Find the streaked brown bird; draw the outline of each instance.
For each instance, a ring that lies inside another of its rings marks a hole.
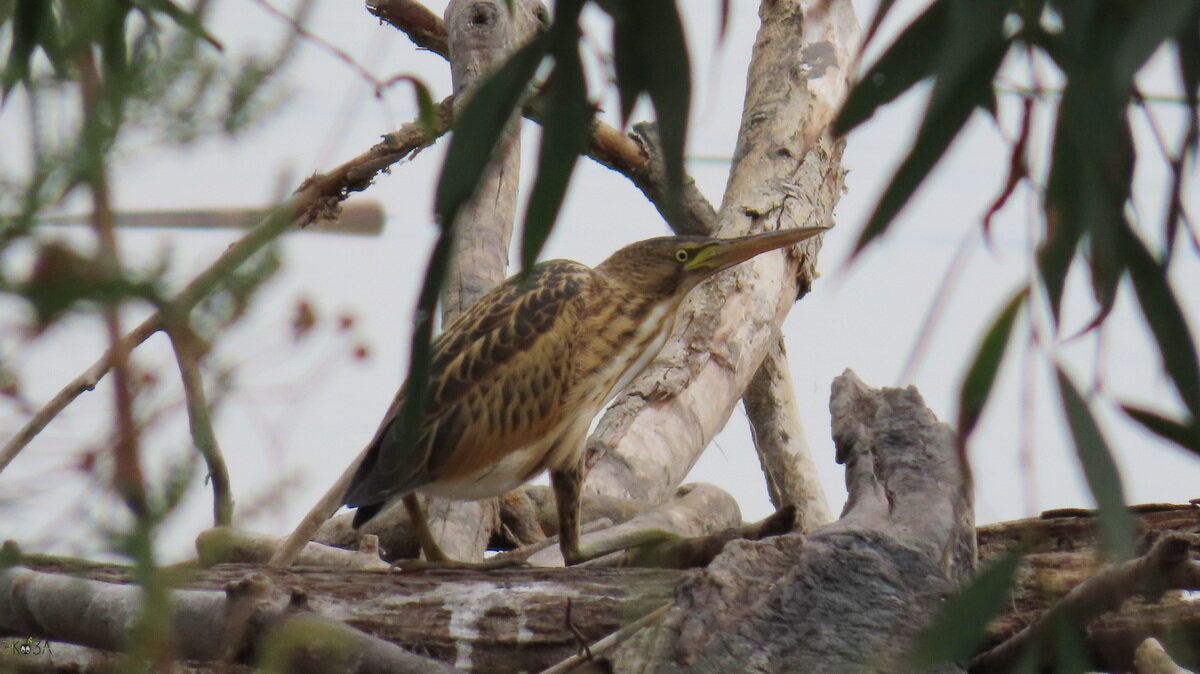
[[[403,445],[400,409],[404,387],[392,403],[346,493],[344,504],[356,508],[355,528],[369,520],[393,499],[402,498],[428,561],[449,562],[429,531],[416,492],[463,501],[500,496],[549,469],[559,515],[560,547],[567,564],[579,563],[579,516],[585,439],[591,422],[601,408],[646,368],[672,333],[678,308],[689,291],[714,274],[762,253],[791,245],[822,233],[826,228],[804,227],[729,239],[689,236],[658,237],[623,247],[594,269],[568,259],[539,262],[526,277],[513,276],[471,305],[435,339],[427,396],[416,444]]]

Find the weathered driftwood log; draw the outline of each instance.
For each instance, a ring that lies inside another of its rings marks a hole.
[[[557,534],[557,512],[552,491],[548,486],[528,485],[503,496],[500,501],[501,534],[493,537],[494,549],[506,549],[528,545]],[[397,503],[383,511],[357,531],[351,526],[352,514],[346,513],[330,518],[318,531],[312,540],[331,546],[354,549],[362,535],[376,535],[379,539],[379,546],[385,560],[412,558],[418,554],[418,544],[412,533],[407,513],[402,504]],[[598,495],[585,495],[582,501],[581,522],[585,524],[603,519],[619,524],[628,520],[647,509],[647,505],[628,500]]]
[[[585,499],[587,518],[581,540],[582,549],[598,556],[619,549],[677,540],[679,544],[642,551],[627,558],[629,563],[645,566],[653,559],[696,559],[708,553],[702,552],[717,539],[692,540],[721,534],[727,540],[738,535],[755,538],[779,533],[777,516],[771,523],[743,526],[737,503],[728,493],[712,485],[698,483],[682,486],[672,500],[655,508],[632,508],[626,500],[592,496]],[[333,518],[322,530],[327,535],[303,547],[296,562],[303,566],[326,566],[361,569],[386,568],[384,560],[411,559],[417,550],[406,519],[398,520],[403,507],[394,507],[388,511],[389,517],[377,527],[391,549],[382,549],[368,525],[361,536],[350,526],[348,516]],[[215,527],[202,533],[196,543],[201,563],[207,566],[219,563],[267,563],[284,545],[284,539],[262,534]],[[516,492],[529,497],[523,517],[555,519],[552,495],[541,493],[547,488]],[[528,557],[528,563],[537,566],[564,566],[558,546],[545,546]],[[545,530],[535,518],[518,525]],[[663,562],[669,566],[696,566],[696,562]],[[526,546],[547,539],[543,536],[521,543]],[[607,513],[625,520],[614,526]],[[789,526],[794,520],[794,513],[786,517]]]
[[[454,671],[443,662],[409,652],[392,642],[372,636],[343,621],[309,611],[305,591],[294,588],[290,594],[279,591],[266,575],[242,573],[243,577],[228,583],[223,591],[179,590],[173,592],[172,639],[183,659],[252,663],[274,656],[270,643],[293,639],[304,647],[288,649],[278,662],[294,671],[339,671],[435,673]],[[0,629],[38,637],[72,642],[112,651],[126,649],[128,633],[142,609],[142,591],[136,586],[77,579],[69,576],[13,568],[0,570]]]
[[[358,671],[440,671],[436,666],[446,662],[466,671],[491,672],[538,671],[572,656],[583,643],[594,642],[669,602],[679,572],[656,570],[556,569],[515,569],[486,573],[451,571],[410,574],[305,568],[277,569],[253,565],[223,564],[204,571],[175,591],[176,626],[182,658],[220,660],[224,654],[226,617],[230,612],[225,587],[253,576],[252,585],[288,588],[292,597],[302,597],[313,613],[287,609],[288,592],[264,590],[270,609],[250,623],[267,625],[275,614],[341,626],[336,630],[351,630],[353,648],[384,649],[394,655],[404,649],[421,654],[421,668],[366,667]],[[86,573],[93,581],[17,568],[0,570],[0,634],[68,641],[110,650],[119,650],[131,615],[136,615],[140,593],[128,568],[94,565]],[[253,631],[235,641],[238,662],[257,663],[258,649],[272,630]],[[352,672],[356,667],[333,656],[328,662]],[[325,668],[315,657],[304,666]],[[571,623],[566,623],[569,598]]]
[[[841,520],[806,534],[791,534],[754,542],[732,541],[707,569],[687,575],[677,590],[674,605],[659,624],[643,631],[612,654],[615,671],[779,672],[822,671],[903,671],[910,641],[937,610],[945,593],[972,569],[975,557],[972,496],[956,454],[953,433],[927,410],[915,389],[868,389],[849,371],[834,381],[832,399],[833,431],[839,459],[847,464],[849,502]]]

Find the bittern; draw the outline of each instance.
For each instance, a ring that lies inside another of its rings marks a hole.
[[[623,247],[595,268],[565,259],[537,263],[527,275],[511,277],[466,309],[433,342],[430,375],[418,433],[405,434],[399,412],[405,390],[402,386],[376,433],[346,493],[344,504],[358,509],[353,520],[356,528],[370,519],[395,498],[402,498],[428,561],[449,562],[430,532],[415,492],[460,500],[476,500],[502,495],[549,469],[559,517],[560,548],[567,564],[580,562],[579,517],[585,438],[594,416],[653,361],[673,330],[677,311],[686,295],[704,279],[762,253],[787,246],[822,233],[826,228],[804,227],[729,239],[689,236],[658,237]],[[405,437],[420,438],[415,444],[400,444]]]

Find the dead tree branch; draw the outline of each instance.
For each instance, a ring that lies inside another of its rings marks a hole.
[[[777,509],[792,504],[796,509],[797,531],[810,531],[833,520],[804,431],[782,337],[777,337],[741,398],[752,430],[755,447],[766,479],[769,497]]]
[[[1035,642],[1042,643],[1040,653],[1044,662],[1052,662],[1054,655],[1053,640],[1043,639],[1065,615],[1074,623],[1086,624],[1092,619],[1106,612],[1117,608],[1127,599],[1138,593],[1156,598],[1168,589],[1200,589],[1200,563],[1191,558],[1191,548],[1197,541],[1196,535],[1169,534],[1159,539],[1144,556],[1109,566],[1076,586],[1052,608],[1041,615],[1038,620],[999,645],[971,660],[971,672],[980,674],[1010,671],[1019,656],[1026,647]]]
[[[427,673],[456,671],[442,662],[410,653],[396,645],[363,632],[340,621],[310,612],[304,591],[294,589],[289,600],[264,574],[251,574],[226,586],[225,592],[206,590],[174,590],[171,632],[180,657],[192,660],[220,660],[232,663],[287,665],[288,669],[310,671],[381,671]],[[141,589],[135,585],[122,585],[14,568],[0,570],[0,627],[18,633],[72,642],[111,651],[124,649],[128,627],[141,611]]]
[[[687,575],[676,591],[676,602],[662,622],[641,632],[612,655],[614,671],[686,671],[691,672],[900,671],[910,641],[937,610],[945,592],[971,569],[974,562],[972,498],[963,472],[958,465],[953,433],[933,416],[914,389],[869,389],[848,372],[835,380],[830,404],[840,459],[846,463],[850,502],[842,519],[805,535],[793,533],[752,542],[732,541],[706,570]]]

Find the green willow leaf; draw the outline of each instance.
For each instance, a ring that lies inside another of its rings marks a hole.
[[[423,132],[431,135],[435,134],[438,126],[438,107],[434,101],[429,87],[419,78],[409,75],[399,75],[391,79],[388,83],[403,81],[409,82],[413,87],[418,110],[418,122]]]
[[[832,130],[835,135],[844,135],[874,115],[878,108],[892,101],[921,81],[932,75],[936,58],[946,34],[949,12],[949,0],[937,0],[906,28],[852,89],[833,124]],[[885,12],[882,4],[877,12]]]
[[[1006,40],[994,45],[964,70],[956,82],[937,82],[924,118],[911,149],[892,178],[856,241],[854,252],[859,253],[869,243],[884,232],[945,153],[977,107],[983,107],[992,97],[992,82],[1007,51],[1010,43]]]
[[[450,228],[459,210],[475,192],[512,116],[528,87],[530,81],[547,52],[548,42],[544,33],[512,54],[501,66],[481,83],[456,118],[451,139],[435,193],[435,213],[443,230]]]
[[[1184,404],[1194,418],[1200,418],[1200,363],[1187,321],[1168,279],[1166,268],[1156,260],[1138,236],[1130,229],[1124,229],[1124,246],[1134,287],[1140,306],[1157,344],[1164,368],[1174,384]]]
[[[986,404],[1003,360],[1017,314],[1029,296],[1029,289],[1025,286],[1004,307],[981,342],[976,354],[960,388],[958,426],[959,443],[964,446],[973,431]]]
[[[197,14],[183,9],[170,0],[131,0],[133,5],[149,12],[160,12],[171,18],[175,23],[195,36],[204,40],[220,52],[224,49],[222,43],[209,33],[205,28],[200,18]]]
[[[1130,417],[1152,432],[1180,446],[1200,455],[1200,424],[1193,420],[1186,424],[1167,418],[1149,410],[1127,405],[1122,405],[1122,410]]]
[[[981,570],[971,582],[945,601],[940,612],[916,640],[911,659],[915,671],[923,671],[944,663],[966,661],[983,641],[989,621],[1008,603],[1009,592],[1013,585],[1015,573],[1023,553],[1019,550],[1012,550],[994,560]]]
[[[1136,529],[1134,520],[1128,509],[1124,498],[1122,482],[1108,445],[1086,402],[1061,368],[1056,367],[1057,376],[1062,404],[1086,480],[1099,508],[1099,541],[1102,547],[1115,557],[1121,559],[1133,556]]]
[[[577,41],[572,41],[569,47],[556,55],[556,65],[544,88],[545,106],[542,138],[538,161],[537,175],[530,193],[522,236],[522,269],[527,272],[537,260],[560,210],[572,174],[579,156],[587,147],[594,109],[588,100],[584,70],[576,47]]]
[[[627,119],[642,90],[648,94],[655,110],[665,169],[665,188],[663,210],[668,220],[674,220],[679,212],[684,172],[683,162],[691,94],[690,69],[686,42],[678,10],[673,0],[644,0],[626,4],[623,11],[614,11],[614,59],[623,120]]]
[[[511,55],[504,64],[481,83],[455,120],[454,130],[435,194],[435,213],[442,230],[432,250],[414,314],[414,324],[410,355],[410,368],[404,398],[399,413],[402,445],[415,444],[420,426],[420,417],[428,386],[434,314],[454,244],[454,222],[458,213],[475,191],[513,114],[547,50],[546,34],[542,34]]]
[[[37,45],[47,39],[48,34],[55,34],[58,28],[55,22],[52,4],[44,0],[16,0],[16,5],[13,11],[11,26],[11,44],[7,61],[0,78],[4,99],[18,82],[27,81],[30,75],[30,62]]]
[[[1143,0],[1133,5],[1135,13],[1133,20],[1125,23],[1122,37],[1113,50],[1116,64],[1112,76],[1120,82],[1130,82],[1146,62],[1163,44],[1176,36],[1189,20],[1194,20],[1197,4],[1195,0]]]

